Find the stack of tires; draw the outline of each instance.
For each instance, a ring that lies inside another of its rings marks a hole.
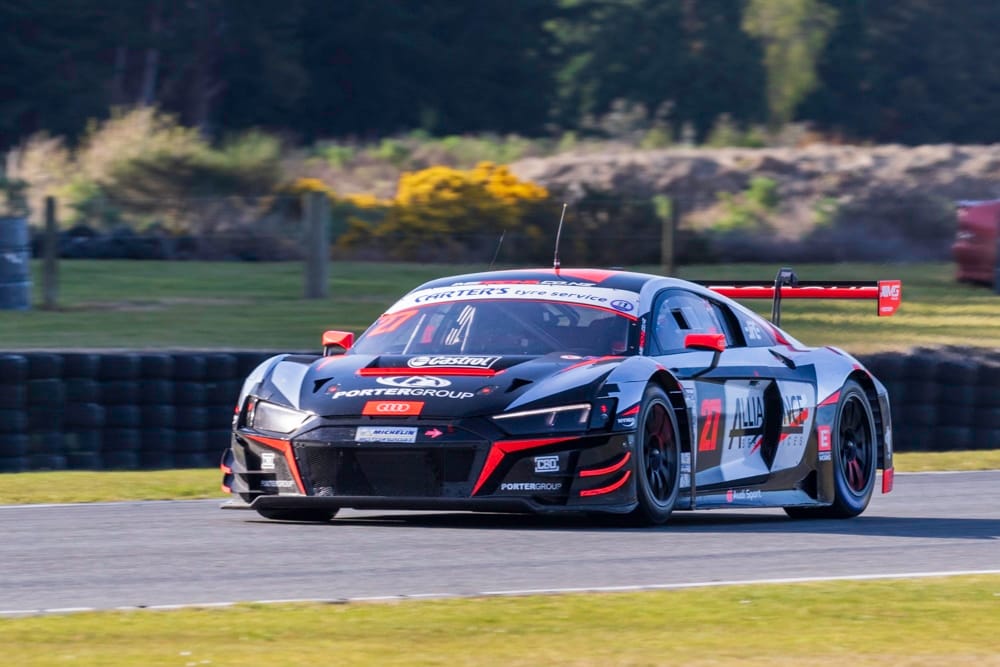
[[[30,470],[63,470],[67,468],[67,451],[63,433],[64,423],[65,389],[62,378],[63,372],[63,358],[59,354],[39,352],[26,355],[27,361],[27,410],[28,440],[27,463]]]
[[[241,384],[236,356],[224,353],[175,355],[174,376],[174,402],[176,406],[176,441],[174,468],[216,466],[229,442],[232,415]]]
[[[165,353],[147,353],[141,355],[139,361],[139,384],[138,388],[141,436],[138,465],[143,469],[158,469],[174,467],[176,440],[175,430],[176,420],[176,409],[174,403],[174,372],[175,364],[173,355]]]
[[[895,448],[900,451],[944,451],[1000,448],[1000,353],[976,348],[945,347],[941,348],[918,348],[907,354],[885,353],[869,356],[862,361],[886,386],[889,392],[893,416]]]
[[[105,425],[105,409],[101,404],[101,388],[97,378],[101,360],[100,355],[89,353],[69,353],[63,355],[63,383],[65,392],[64,439],[66,447],[67,467],[73,470],[102,468],[102,431]]]
[[[28,371],[27,359],[23,355],[9,354],[0,354],[0,472],[19,472],[27,469],[28,465],[27,453],[28,449],[27,390],[26,383]]]

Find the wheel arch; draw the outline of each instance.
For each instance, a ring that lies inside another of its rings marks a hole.
[[[854,369],[845,380],[852,380],[858,383],[865,393],[875,424],[875,435],[877,447],[877,468],[884,469],[885,451],[885,432],[884,417],[882,413],[877,389],[873,378],[867,373],[859,369]]]
[[[669,399],[676,418],[681,437],[681,451],[688,454],[692,453],[693,433],[689,411],[684,395],[683,389],[678,380],[666,370],[660,369],[655,372],[649,380],[650,384],[656,385],[663,389]]]

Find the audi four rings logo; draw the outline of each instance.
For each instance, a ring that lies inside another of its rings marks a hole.
[[[398,387],[421,388],[442,388],[450,386],[451,382],[443,378],[427,376],[389,376],[376,378],[376,382],[383,385]]]
[[[380,403],[375,406],[375,411],[379,413],[389,413],[396,414],[409,412],[411,408],[408,404],[402,403]]]

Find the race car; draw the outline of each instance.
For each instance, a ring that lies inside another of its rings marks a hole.
[[[887,390],[857,359],[837,347],[807,348],[779,327],[782,298],[857,298],[878,300],[878,315],[892,315],[902,300],[900,281],[829,283],[799,281],[793,272],[783,268],[773,282],[697,282],[620,270],[554,268],[494,271],[441,278],[415,288],[390,307],[355,341],[352,332],[325,331],[322,355],[278,355],[265,361],[247,377],[236,407],[231,445],[222,458],[223,489],[233,495],[224,507],[252,509],[268,519],[326,522],[342,508],[511,512],[581,512],[627,524],[661,525],[677,509],[781,507],[793,518],[858,516],[869,504],[880,468],[882,493],[893,488],[892,427]],[[740,304],[738,299],[772,298],[772,322]]]

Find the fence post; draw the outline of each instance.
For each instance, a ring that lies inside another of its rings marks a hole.
[[[678,213],[676,204],[671,198],[664,195],[656,195],[653,199],[655,213],[661,222],[661,238],[660,255],[661,273],[666,276],[674,275],[675,263],[674,234],[676,226],[675,221]]]
[[[52,196],[46,196],[45,201],[45,230],[43,246],[43,309],[52,310],[56,308],[58,299],[58,233],[56,215],[56,199]]]
[[[326,194],[321,192],[308,192],[303,195],[303,217],[305,249],[305,285],[304,296],[308,299],[316,299],[325,298],[328,293],[327,283],[328,279],[330,210],[329,200]]]

